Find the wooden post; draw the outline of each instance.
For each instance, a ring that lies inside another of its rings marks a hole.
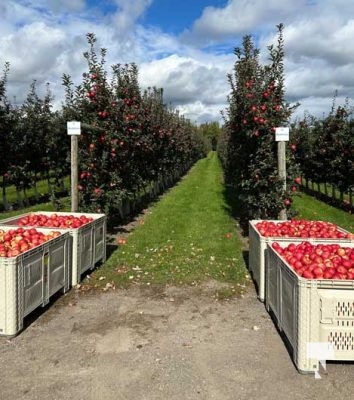
[[[78,136],[76,135],[71,135],[71,211],[73,212],[77,212],[78,210]]]
[[[289,141],[289,127],[275,127],[275,139],[278,143],[277,147],[278,155],[278,176],[280,180],[281,180],[283,184],[282,197],[286,191],[286,142]],[[284,203],[284,207],[280,211],[278,217],[281,220],[287,220],[287,216],[286,207]]]
[[[286,142],[284,141],[278,141],[278,174],[279,178],[283,181],[283,190],[285,193],[286,189],[286,151],[285,153],[286,147]],[[286,209],[285,207],[280,211],[279,215],[279,219],[282,220],[287,220],[287,216]]]
[[[78,137],[81,133],[81,123],[78,121],[67,121],[67,129],[68,133],[71,137],[71,212],[78,212]]]

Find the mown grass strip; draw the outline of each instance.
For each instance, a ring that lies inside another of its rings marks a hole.
[[[225,191],[222,181],[222,171],[216,153],[210,153],[208,157],[199,161],[181,181],[152,206],[134,230],[127,237],[127,244],[118,246],[110,256],[106,263],[91,274],[90,284],[104,288],[108,282],[113,283],[118,287],[128,287],[131,283],[156,284],[192,284],[205,280],[212,279],[231,284],[226,294],[227,298],[234,293],[233,288],[245,284],[247,247],[240,236],[240,229],[236,221],[232,217],[225,195]],[[294,206],[298,213],[297,218],[328,221],[335,223],[348,231],[354,232],[354,216],[300,192],[294,199]],[[2,219],[32,211],[55,211],[52,203],[50,202],[0,214]],[[70,212],[70,198],[60,199],[63,211]]]
[[[120,287],[127,287],[131,282],[149,284],[194,284],[203,280],[213,279],[234,284],[243,284],[247,273],[243,253],[243,244],[238,232],[238,226],[232,217],[224,195],[224,189],[222,181],[222,170],[216,153],[212,152],[206,158],[199,161],[183,179],[154,205],[141,223],[127,238],[127,243],[118,247],[103,266],[91,275],[91,283],[102,287],[109,281]]]
[[[313,197],[303,193],[299,193],[298,195],[294,197],[293,202],[294,207],[298,214],[296,218],[301,218],[309,220],[319,220],[331,222],[336,224],[344,229],[354,233],[354,215],[334,207],[323,202]]]

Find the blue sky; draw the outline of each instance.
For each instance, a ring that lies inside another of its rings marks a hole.
[[[86,37],[87,32],[94,32],[98,40],[98,45],[107,49],[107,65],[134,62],[139,66],[139,79],[142,89],[150,86],[163,87],[166,101],[188,118],[199,123],[221,119],[221,111],[227,107],[227,96],[230,91],[227,75],[232,71],[236,58],[233,52],[235,47],[239,46],[244,35],[251,34],[261,52],[261,60],[266,61],[266,47],[276,41],[276,25],[284,22],[286,98],[290,103],[301,102],[295,116],[301,117],[306,113],[321,116],[330,110],[334,93],[337,92],[337,105],[354,97],[354,53],[352,47],[354,36],[354,2],[346,0],[225,0],[100,0],[0,0],[0,69],[6,61],[10,63],[10,73],[8,81],[8,99],[21,103],[27,94],[32,81],[36,79],[38,92],[44,92],[46,82],[50,83],[56,107],[60,107],[63,100],[62,74],[69,74],[76,85],[81,83],[82,75],[87,69],[83,54],[88,48]]]
[[[228,2],[224,0],[217,0],[213,1],[207,0],[186,0],[182,1],[166,0],[155,0],[147,10],[142,18],[141,22],[147,25],[157,26],[165,32],[175,35],[181,34],[185,29],[191,27],[194,21],[200,17],[204,8],[212,6],[215,7],[222,7]]]

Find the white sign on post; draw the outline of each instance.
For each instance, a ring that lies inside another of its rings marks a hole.
[[[81,133],[81,125],[80,121],[67,121],[67,131],[68,135],[80,135]]]
[[[278,141],[289,141],[289,127],[276,127],[275,130],[275,140]]]

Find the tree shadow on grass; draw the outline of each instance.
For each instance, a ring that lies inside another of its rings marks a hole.
[[[248,219],[244,215],[242,211],[242,207],[238,198],[237,191],[233,186],[229,184],[224,185],[223,195],[227,205],[226,210],[230,215],[233,218],[238,222],[241,229],[242,236],[247,237],[249,232],[248,231]]]
[[[249,250],[243,250],[242,252],[242,256],[244,261],[248,271],[249,269]]]
[[[113,243],[109,243],[109,241],[106,245],[106,259],[109,259],[112,254],[118,249],[118,244]]]
[[[248,219],[246,220],[242,215],[242,210],[240,204],[238,200],[237,193],[235,189],[232,185],[225,184],[224,187],[223,195],[227,205],[225,208],[228,213],[229,213],[231,217],[237,221],[241,229],[240,233],[243,244],[242,256],[245,264],[249,271],[249,263],[248,236],[249,232],[248,223]]]

